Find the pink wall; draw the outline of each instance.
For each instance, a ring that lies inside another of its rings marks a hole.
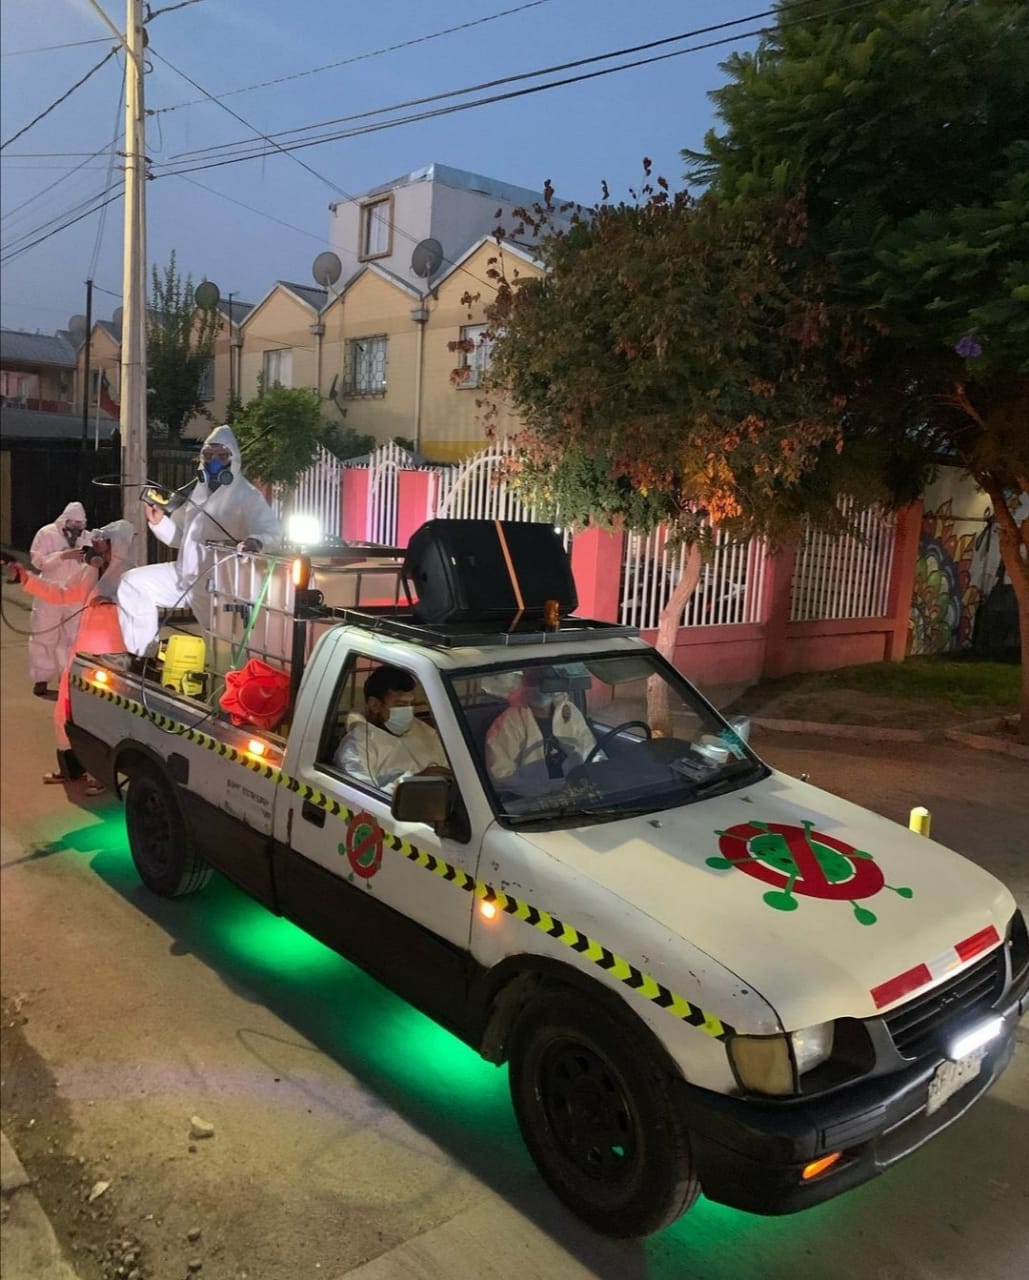
[[[899,513],[886,617],[790,622],[791,594],[797,548],[788,545],[766,559],[760,623],[681,628],[677,636],[674,664],[700,686],[753,683],[761,678],[889,660],[902,660],[906,650],[922,505],[917,503]],[[618,621],[625,534],[592,527],[575,535],[572,544],[572,567],[578,594],[577,615],[605,621]],[[431,472],[399,472],[398,544],[405,547],[411,534],[425,521],[435,477]],[[352,541],[365,541],[370,472],[352,468],[343,474],[343,537]],[[657,633],[646,631],[643,637],[653,643]]]
[[[349,468],[343,470],[341,499],[342,515],[342,536],[346,541],[363,542],[367,541],[367,513],[371,472],[365,469]]]

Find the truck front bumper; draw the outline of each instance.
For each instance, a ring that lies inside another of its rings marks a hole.
[[[778,1102],[728,1097],[683,1084],[683,1105],[688,1119],[696,1171],[706,1197],[729,1206],[764,1215],[787,1214],[818,1204],[879,1175],[957,1120],[992,1086],[1012,1057],[1018,1020],[1029,1008],[1028,979],[1025,975],[1017,988],[1009,989],[992,1013],[1005,1019],[1000,1034],[990,1043],[978,1074],[930,1115],[926,1115],[929,1084],[944,1059],[934,1055],[896,1073],[880,1076],[821,1097]],[[805,1181],[802,1171],[813,1161],[841,1150],[844,1155],[824,1173]]]

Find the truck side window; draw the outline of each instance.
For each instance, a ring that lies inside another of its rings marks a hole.
[[[388,795],[400,779],[427,773],[449,772],[449,763],[423,692],[415,677],[404,669],[352,653],[344,669],[323,731],[319,762],[357,783]]]

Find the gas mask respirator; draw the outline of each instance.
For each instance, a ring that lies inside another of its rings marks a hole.
[[[213,490],[231,484],[234,477],[231,468],[231,463],[219,458],[201,459],[199,470],[200,480]]]

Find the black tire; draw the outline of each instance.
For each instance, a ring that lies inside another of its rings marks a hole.
[[[132,857],[142,882],[155,893],[168,897],[176,897],[197,891],[206,885],[211,875],[211,867],[196,853],[191,835],[173,786],[153,768],[144,767],[131,773],[126,800],[126,824]]]
[[[667,1068],[643,1043],[639,1029],[566,989],[538,994],[519,1018],[511,1042],[509,1084],[520,1131],[539,1171],[556,1195],[581,1219],[602,1234],[617,1237],[642,1236],[663,1228],[684,1213],[699,1195],[685,1122],[672,1103]]]

